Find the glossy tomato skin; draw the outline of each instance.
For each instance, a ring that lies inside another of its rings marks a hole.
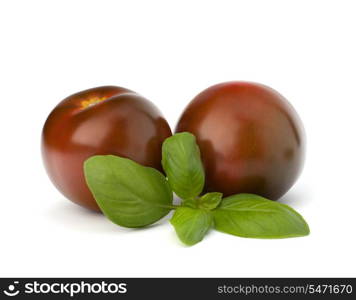
[[[286,99],[274,90],[261,84],[246,82],[227,82],[210,87],[199,94],[189,104],[181,116],[176,128],[176,132],[190,132],[196,136],[206,173],[206,181],[205,192],[221,192],[226,196],[241,193],[252,193],[276,200],[288,191],[297,179],[302,169],[305,155],[305,136],[302,124],[296,112]]]
[[[165,138],[171,135],[170,127],[157,108],[150,102],[136,93],[120,87],[110,86],[104,86],[83,91],[68,97],[58,104],[50,114],[43,128],[42,137],[42,153],[45,166],[48,174],[54,184],[62,194],[72,201],[87,208],[100,211],[86,184],[83,171],[83,163],[89,156],[111,154],[129,158],[143,165],[152,167],[161,170],[161,146]]]

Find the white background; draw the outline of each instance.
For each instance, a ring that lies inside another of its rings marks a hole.
[[[0,90],[1,94],[0,219],[0,276],[356,276],[355,252],[356,206],[356,146],[356,103],[356,1],[272,1],[223,1],[104,1],[5,1],[0,3]],[[196,94],[210,85],[229,80],[250,80],[267,84],[282,93],[296,108],[304,122],[308,139],[307,164],[298,182],[281,201],[297,209],[310,224],[311,235],[307,237],[281,240],[244,239],[212,231],[198,246],[186,247],[179,242],[170,224],[165,220],[150,228],[139,230],[128,230],[112,224],[102,216],[83,209],[66,200],[53,186],[47,177],[42,164],[40,152],[40,131],[49,112],[61,99],[80,90],[107,84],[123,86],[139,92],[159,106],[173,128],[181,111]]]

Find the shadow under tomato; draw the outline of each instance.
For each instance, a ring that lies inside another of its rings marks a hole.
[[[312,197],[311,192],[306,188],[302,189],[298,188],[300,189],[293,189],[287,192],[283,197],[278,200],[278,202],[289,205],[293,208],[298,209],[303,208],[306,204],[310,202]]]

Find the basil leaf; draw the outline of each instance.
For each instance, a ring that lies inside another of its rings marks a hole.
[[[164,216],[171,210],[173,197],[172,192],[164,175],[155,169],[142,166],[135,162],[129,159],[110,155],[100,155],[91,157],[84,162],[84,170],[86,181],[94,197],[103,213],[114,223],[126,227],[140,227],[148,225],[155,222]]]
[[[260,238],[282,238],[302,236],[308,235],[310,231],[306,222],[300,214],[287,205],[272,201],[256,195],[250,194],[238,194],[223,199],[219,207],[214,212],[214,221],[216,229],[223,232],[243,237]]]
[[[182,201],[181,206],[193,208],[198,208],[198,203],[197,198],[190,198]]]
[[[177,234],[180,240],[185,244],[190,246],[195,244],[201,241],[211,227],[213,223],[213,217],[211,212],[204,210],[200,209],[196,209],[188,207],[178,207],[170,221],[174,227]]]
[[[162,149],[162,165],[167,175],[169,184],[173,190],[180,198],[185,199],[193,198],[199,195],[203,190],[205,178],[204,169],[200,157],[200,151],[195,139],[194,135],[187,132],[178,133],[166,139],[163,144]]]
[[[201,197],[200,197],[198,201],[199,203],[199,207],[205,209],[211,210],[216,208],[220,203],[222,199],[223,194],[218,192],[210,192],[212,193],[207,193]]]

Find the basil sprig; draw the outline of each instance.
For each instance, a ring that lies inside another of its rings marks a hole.
[[[170,210],[175,209],[171,222],[180,240],[185,244],[191,246],[201,241],[211,228],[226,233],[242,237],[257,238],[283,238],[303,236],[310,234],[308,225],[301,215],[289,206],[252,194],[239,194],[223,198],[222,193],[214,192],[201,195],[205,182],[205,173],[200,156],[200,152],[194,136],[189,133],[185,132],[173,135],[165,140],[162,147],[162,164],[167,177],[155,169],[142,166],[130,159],[109,155],[93,156],[84,162],[84,172],[86,181],[96,201],[103,212],[112,222],[125,227],[139,227],[146,226],[155,222],[167,215]],[[172,204],[173,191],[181,198],[181,205],[177,206]]]
[[[177,208],[170,222],[174,227],[179,238],[184,244],[189,245],[193,245],[201,241],[212,226],[213,224],[213,216],[211,212],[205,210],[186,207],[182,206]]]
[[[283,204],[252,194],[237,194],[224,199],[219,207],[214,212],[214,218],[215,228],[220,231],[234,235],[243,237],[258,238],[283,238],[303,236],[309,234],[309,227],[301,215],[287,205]]]
[[[163,144],[162,149],[162,165],[167,175],[168,181],[172,189],[178,196],[184,200],[193,199],[201,193],[203,189],[205,180],[205,175],[203,165],[200,156],[200,151],[195,139],[194,135],[186,132],[178,133],[166,139]]]
[[[103,213],[113,222],[124,227],[142,227],[153,223],[165,216],[173,207],[172,203],[173,197],[172,192],[164,175],[155,169],[142,166],[132,160],[120,157],[109,155],[103,156],[94,156],[85,161],[84,166],[85,177],[88,185],[95,199]]]

